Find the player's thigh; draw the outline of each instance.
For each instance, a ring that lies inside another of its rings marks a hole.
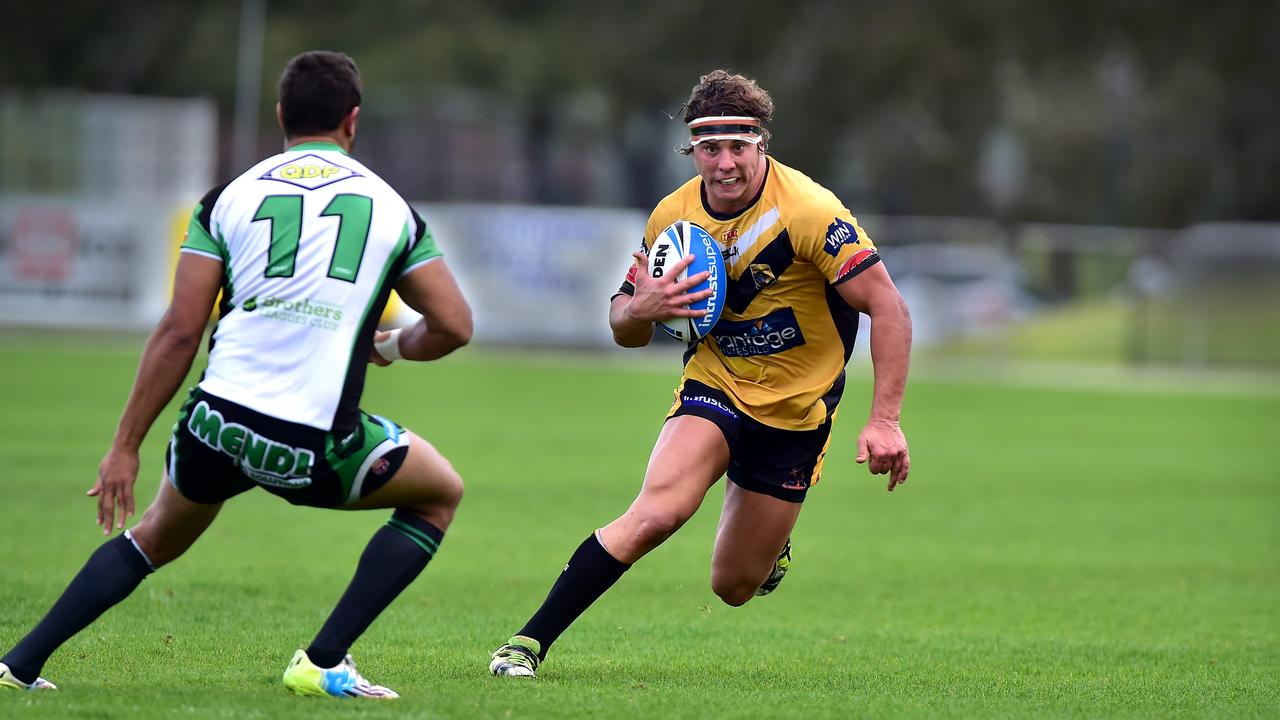
[[[734,483],[726,483],[724,504],[716,537],[712,563],[713,586],[739,583],[755,588],[768,577],[797,520],[802,504],[746,489]]]
[[[621,562],[634,563],[663,542],[696,512],[708,490],[723,473],[728,462],[729,452],[723,435],[715,424],[703,418],[691,416],[676,416],[666,422],[652,453],[640,493],[625,513],[601,529],[598,537],[606,550]]]
[[[707,491],[724,473],[730,458],[729,446],[721,429],[714,423],[702,417],[686,415],[670,418],[664,425],[650,457],[641,490],[632,507],[655,504],[670,508],[688,516],[698,509]]]
[[[697,381],[685,379],[681,384],[674,403],[651,454],[640,493],[632,508],[668,508],[688,517],[699,507],[707,491],[725,472],[738,443],[743,415],[733,406],[733,402],[725,393]]]
[[[173,560],[185,552],[213,522],[222,506],[222,502],[210,503],[198,503],[183,497],[170,480],[166,470],[155,499],[144,512],[140,521],[130,531],[130,535],[154,567],[159,567]]]
[[[409,431],[410,444],[404,460],[391,478],[378,489],[354,502],[343,507],[343,509],[402,508],[414,509],[441,506],[452,507],[457,505],[461,498],[463,490],[462,480],[451,464],[432,444]]]

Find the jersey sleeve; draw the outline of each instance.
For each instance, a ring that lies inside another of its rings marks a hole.
[[[834,202],[822,203],[806,209],[803,217],[797,219],[793,226],[799,237],[793,237],[798,255],[812,263],[821,271],[829,283],[835,285],[849,280],[881,260],[873,242],[848,209]]]
[[[622,283],[618,290],[611,296],[611,300],[622,294],[633,296],[635,291],[635,283],[638,267],[633,261],[629,267]],[[643,236],[639,247],[639,251],[647,255],[647,250],[650,240]]]
[[[208,192],[195,207],[179,250],[214,258],[226,263],[229,257],[225,244],[213,227],[212,214],[214,206],[227,184],[224,184]]]
[[[658,235],[666,226],[662,221],[666,214],[663,209],[665,203],[660,203],[651,214],[646,224],[646,228],[639,247],[639,251],[647,256],[649,248]],[[634,295],[635,289],[635,280],[638,269],[634,262],[629,267],[621,286],[611,297],[611,301],[621,294]]]
[[[412,226],[411,230],[414,240],[405,263],[404,269],[400,275],[402,277],[418,267],[442,257],[443,253],[439,249],[428,226],[418,213],[410,207],[412,218]]]

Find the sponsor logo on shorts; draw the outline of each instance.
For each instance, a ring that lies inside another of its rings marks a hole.
[[[401,428],[391,421],[384,417],[377,415],[371,415],[369,416],[381,425],[388,439],[397,443],[400,441],[401,433]]]
[[[685,407],[690,406],[698,406],[713,409],[734,419],[738,419],[738,414],[727,404],[715,398],[703,394],[693,395],[686,395],[682,394],[681,401],[681,405]]]
[[[797,467],[790,470],[788,479],[782,483],[781,488],[791,490],[806,490],[809,486],[807,474],[804,467]]]
[[[760,318],[735,322],[721,320],[712,331],[712,335],[723,354],[728,357],[749,357],[773,354],[806,344],[792,308],[785,307]]]
[[[845,277],[876,253],[876,250],[864,249],[859,251],[842,265],[837,274],[835,279],[837,282]]]
[[[833,257],[838,256],[841,247],[848,242],[852,242],[856,244],[860,242],[855,228],[848,222],[840,218],[835,218],[826,231],[823,250]]]
[[[375,475],[380,476],[386,473],[390,467],[390,462],[384,457],[380,457],[374,462],[370,468],[370,471]]]
[[[277,442],[259,435],[243,425],[226,421],[221,413],[211,407],[202,399],[194,408],[187,424],[189,432],[204,444],[231,457],[246,476],[261,484],[293,489],[306,487],[312,484],[310,472],[314,462],[314,455],[312,451]]]

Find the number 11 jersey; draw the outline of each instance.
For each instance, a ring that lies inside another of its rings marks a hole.
[[[206,392],[273,417],[329,431],[349,430],[359,422],[359,404],[373,335],[392,288],[399,277],[442,256],[424,222],[396,191],[334,143],[318,142],[297,145],[264,160],[230,182],[213,189],[196,205],[181,251],[218,259],[224,266],[219,320],[211,336],[208,366],[199,385]]]

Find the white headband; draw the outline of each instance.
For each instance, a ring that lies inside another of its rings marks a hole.
[[[757,118],[746,116],[708,116],[695,119],[688,123],[691,132],[690,145],[694,146],[705,141],[734,140],[757,144],[763,140],[761,121]]]

